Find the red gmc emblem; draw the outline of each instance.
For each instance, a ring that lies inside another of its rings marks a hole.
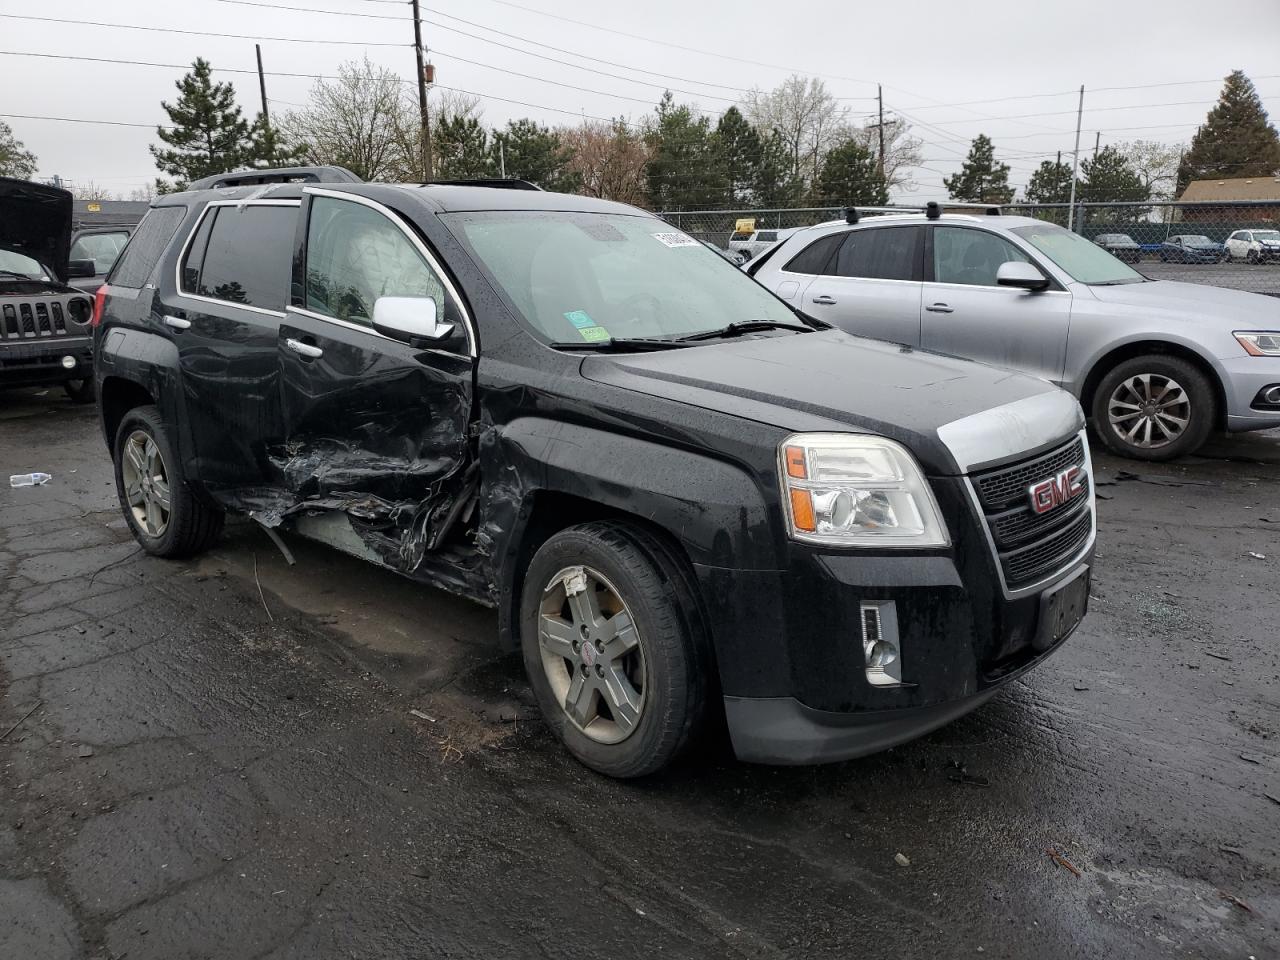
[[[1080,467],[1070,467],[1051,478],[1035,484],[1028,488],[1032,509],[1037,514],[1045,513],[1075,497],[1085,489],[1085,473]]]

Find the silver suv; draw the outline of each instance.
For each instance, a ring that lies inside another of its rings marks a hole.
[[[926,214],[888,215],[828,223],[799,231],[743,268],[780,297],[806,313],[856,334],[1022,370],[1069,389],[1092,417],[1101,440],[1115,452],[1138,459],[1167,460],[1195,451],[1214,429],[1241,431],[1280,427],[1280,299],[1199,284],[1150,280],[1085,238],[1050,223],[1019,216],[942,214],[932,205]]]

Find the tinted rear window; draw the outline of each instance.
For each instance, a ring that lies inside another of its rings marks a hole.
[[[215,207],[205,217],[215,216],[200,263],[193,258],[199,253],[194,242],[183,270],[184,289],[202,296],[273,311],[283,311],[291,278],[291,266],[298,207],[274,205],[251,204]]]
[[[920,230],[913,226],[885,229],[866,229],[851,232],[836,256],[835,275],[852,278],[900,280],[915,280],[920,259]]]
[[[130,239],[108,279],[109,284],[131,288],[141,288],[147,281],[186,214],[186,208],[179,206],[164,206],[150,209]]]
[[[828,268],[834,254],[845,238],[845,233],[841,232],[828,235],[812,242],[782,268],[786,271],[803,274],[820,275],[829,272]]]

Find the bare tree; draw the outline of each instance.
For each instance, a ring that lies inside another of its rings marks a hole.
[[[125,199],[132,201],[142,201],[149,202],[155,198],[156,194],[155,188],[153,183],[147,183],[142,187],[131,190]]]
[[[823,80],[793,75],[772,91],[750,90],[744,100],[743,112],[754,125],[764,132],[777,131],[785,145],[789,158],[791,176],[810,184],[817,175],[823,156],[831,147],[849,137],[849,109],[838,102],[827,90]]]
[[[411,98],[410,103],[398,115],[395,128],[396,154],[394,179],[409,182],[423,182],[426,178],[422,127],[417,101]],[[429,91],[429,114],[434,148],[437,144],[438,134],[452,123],[475,121],[478,128],[484,117],[479,98],[472,94],[432,87]],[[436,179],[447,178],[450,165],[441,157],[437,157],[433,173]]]
[[[570,152],[569,172],[578,174],[581,182],[581,192],[587,195],[637,205],[643,204],[646,197],[646,167],[649,157],[649,150],[641,133],[633,130],[625,121],[619,119],[610,122],[590,121],[577,126],[563,127],[557,132]]]
[[[93,201],[99,201],[116,199],[112,194],[110,190],[90,180],[77,182],[70,188],[73,196],[76,200]]]
[[[305,161],[310,164],[345,166],[363,179],[373,181],[397,178],[402,164],[400,144],[402,131],[417,120],[417,108],[410,109],[404,83],[393,71],[374,65],[365,57],[361,62],[348,62],[338,66],[338,79],[333,81],[317,80],[310,92],[308,104],[299,110],[287,113],[279,125],[286,139],[301,144]]]
[[[887,119],[884,125],[884,143],[885,147],[884,168],[885,183],[888,188],[911,187],[910,168],[921,165],[923,158],[921,151],[924,142],[910,134],[910,125],[901,118]],[[878,161],[880,145],[878,126],[872,122],[849,131],[849,138],[870,152]]]
[[[1115,143],[1114,148],[1143,182],[1151,199],[1170,199],[1174,196],[1178,169],[1185,147],[1181,145],[1171,145],[1149,140],[1134,140]]]

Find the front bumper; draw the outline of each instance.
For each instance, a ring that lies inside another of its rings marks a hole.
[[[40,385],[93,378],[91,337],[66,337],[19,342],[0,342],[0,387]],[[69,368],[64,365],[64,357],[70,357],[76,362]]]
[[[1280,426],[1280,410],[1255,407],[1259,393],[1265,388],[1280,383],[1280,357],[1256,357],[1243,355],[1216,361],[1215,367],[1224,391],[1226,402],[1226,427],[1230,432],[1269,429]]]

